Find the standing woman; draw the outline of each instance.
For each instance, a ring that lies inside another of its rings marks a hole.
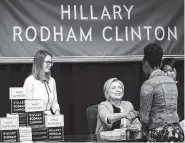
[[[57,98],[56,85],[55,79],[51,77],[51,72],[50,70],[53,64],[52,59],[52,54],[45,50],[40,50],[35,54],[32,68],[32,74],[26,78],[23,87],[28,97],[28,99],[39,99],[44,101],[44,111],[46,115],[52,115],[51,109],[55,115],[60,115],[60,109]]]
[[[141,88],[140,97],[140,118],[142,125],[143,132],[147,135],[148,141],[153,142],[180,142],[184,141],[184,136],[183,131],[179,124],[179,117],[177,113],[177,101],[178,93],[176,84],[174,80],[170,77],[165,74],[160,68],[161,63],[163,55],[163,50],[159,45],[152,43],[147,45],[144,49],[143,68],[145,75],[150,78],[144,82]]]
[[[162,63],[161,70],[162,70],[166,73],[165,74],[173,78],[175,82],[177,79],[176,80],[177,77],[177,72],[175,68],[174,69],[175,59],[171,58],[165,58]]]

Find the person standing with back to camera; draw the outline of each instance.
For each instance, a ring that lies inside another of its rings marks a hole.
[[[28,97],[28,99],[39,99],[44,101],[44,111],[45,115],[52,115],[51,109],[55,115],[60,115],[60,107],[58,103],[57,93],[56,88],[56,83],[54,78],[52,77],[51,76],[51,68],[53,64],[52,59],[52,54],[45,50],[40,50],[35,54],[32,68],[32,74],[26,78],[23,87]]]
[[[178,92],[177,88],[176,83],[173,78],[172,78],[164,73],[160,68],[161,63],[163,55],[163,50],[159,45],[152,43],[147,45],[144,49],[143,68],[145,75],[150,78],[144,82],[141,88],[140,97],[140,113],[139,113],[143,131],[147,137],[148,141],[153,142],[169,142],[173,141],[180,142],[184,141],[184,136],[183,131],[179,124],[179,117],[177,113],[177,102]]]

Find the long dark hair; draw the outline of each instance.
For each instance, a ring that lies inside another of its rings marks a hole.
[[[50,75],[50,73],[45,73],[43,69],[43,65],[45,57],[48,55],[52,57],[52,54],[45,50],[40,50],[35,54],[33,63],[32,68],[32,75],[36,78],[34,79],[40,80],[44,80],[49,79]]]

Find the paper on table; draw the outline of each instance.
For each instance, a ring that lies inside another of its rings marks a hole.
[[[106,136],[113,137],[126,135],[127,128],[122,128],[120,129],[116,129],[112,131],[105,131],[100,133],[100,136]]]
[[[100,136],[101,140],[113,140],[111,141],[120,140],[125,140],[126,138],[126,128],[125,130],[123,129],[116,129],[112,131],[105,131],[100,133]]]

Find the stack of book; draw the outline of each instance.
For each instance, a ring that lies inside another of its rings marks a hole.
[[[0,142],[26,142],[45,141],[64,141],[64,116],[62,115],[45,115],[44,112],[44,103],[42,100],[36,99],[28,99],[22,87],[11,87],[9,91],[10,95],[9,95],[11,102],[11,113],[7,113],[7,117],[1,117],[0,120]]]
[[[47,127],[48,131],[48,141],[64,141],[64,116],[62,115],[55,116],[51,115],[46,115],[45,118],[45,126]]]
[[[9,117],[11,118],[6,117],[4,118],[0,118],[0,128],[1,138],[1,142],[18,142],[19,140],[19,133],[18,131],[19,127],[19,123],[18,118],[14,117]]]
[[[32,137],[33,141],[47,141],[48,137],[47,139],[47,128],[44,127],[44,116],[45,118],[44,111],[44,102],[41,100],[26,100],[25,103],[25,110],[27,114],[27,126],[30,126],[32,129]]]
[[[17,114],[19,117],[19,124],[20,128],[22,126],[27,126],[27,115],[25,111],[25,100],[27,99],[27,95],[24,92],[23,88],[21,87],[10,87],[9,90],[9,97],[11,101],[11,114]]]

